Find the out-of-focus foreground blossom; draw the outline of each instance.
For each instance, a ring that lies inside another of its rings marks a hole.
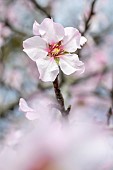
[[[69,115],[68,120],[64,120],[61,115],[57,116],[58,112],[57,109],[51,112],[46,108],[46,112],[43,114],[39,111],[33,108],[29,107],[24,99],[20,99],[20,109],[26,113],[26,117],[30,120],[36,120],[31,122],[36,125],[29,137],[30,142],[34,145],[30,146],[32,153],[32,159],[29,153],[30,152],[26,151],[29,155],[26,160],[27,160],[26,164],[28,169],[24,170],[36,170],[41,169],[45,170],[58,169],[56,170],[65,169],[69,170],[71,169],[86,170],[90,169],[91,170],[95,169],[103,170],[106,168],[112,168],[113,164],[112,160],[113,152],[112,135],[109,130],[105,125],[106,124],[99,123],[94,120],[92,120],[88,117],[86,113],[84,115],[85,119],[79,118],[77,114],[72,113]],[[46,124],[44,119],[45,114],[46,120]],[[26,142],[29,143],[29,141]],[[46,103],[45,106],[46,107]]]
[[[84,66],[83,62],[79,60],[78,55],[73,53],[78,49],[80,49],[83,44],[87,41],[85,37],[81,36],[80,32],[75,28],[71,27],[67,27],[65,28],[60,24],[56,23],[51,19],[47,18],[43,20],[43,21],[40,25],[35,21],[34,25],[33,26],[33,33],[35,36],[28,39],[23,42],[24,52],[26,52],[29,57],[36,62],[40,74],[40,78],[44,81],[54,81],[59,72],[59,66],[58,68],[59,65],[64,74],[69,75],[75,72],[76,71],[81,71],[81,74],[84,70]]]
[[[26,116],[28,119],[33,120],[38,118],[38,116],[36,112],[37,111],[35,111],[27,105],[26,101],[22,98],[20,100],[19,107],[20,105],[20,110],[26,113],[27,113]]]
[[[50,170],[54,169],[59,170],[68,170],[72,169],[72,170],[76,169],[81,170],[92,170],[96,169],[98,170],[113,169],[113,163],[112,159],[113,155],[112,133],[105,124],[99,123],[89,118],[91,117],[84,112],[83,118],[80,114],[75,114],[75,111],[71,110],[68,120],[64,120],[61,115],[61,114],[58,110],[53,108],[49,103],[52,102],[45,102],[46,99],[40,98],[39,102],[35,102],[34,107],[30,101],[28,105],[24,99],[21,98],[20,103],[20,109],[25,113],[27,118],[30,125],[28,127],[25,122],[26,130],[11,131],[6,138],[6,142],[4,145],[0,144],[0,170],[8,170],[10,166],[10,170]]]

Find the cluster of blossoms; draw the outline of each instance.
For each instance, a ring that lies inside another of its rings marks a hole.
[[[80,49],[83,44],[87,41],[85,37],[81,36],[80,32],[75,28],[71,27],[68,27],[64,28],[61,24],[53,22],[53,20],[48,18],[45,18],[41,24],[37,24],[36,20],[33,26],[33,32],[34,36],[28,39],[23,42],[24,51],[32,60],[36,62],[40,75],[40,79],[46,82],[47,81],[54,81],[56,77],[59,73],[59,67],[63,72],[64,74],[69,75],[77,71],[83,72],[84,70],[84,64],[83,62],[79,60],[78,55],[74,52],[78,49]]]

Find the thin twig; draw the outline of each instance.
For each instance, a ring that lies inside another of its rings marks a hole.
[[[113,70],[112,72],[112,87],[110,91],[110,96],[111,102],[111,106],[108,111],[107,116],[107,124],[109,125],[110,124],[110,120],[113,113]]]
[[[111,70],[113,70],[113,65],[109,66],[105,66],[102,70],[93,72],[93,73],[88,74],[85,76],[72,81],[72,82],[69,83],[72,85],[73,85],[83,82],[81,81],[89,80],[89,79],[97,76],[101,74],[105,74]]]
[[[41,11],[45,14],[47,14],[45,15],[49,18],[51,18],[51,15],[42,7],[35,1],[37,0],[31,0],[31,1],[35,6],[35,7]]]
[[[113,110],[113,70],[112,73],[112,83],[111,96],[111,106]]]
[[[8,20],[8,19],[3,20],[5,21],[0,21],[1,22],[3,22],[5,26],[9,27],[10,30],[20,35],[25,36],[26,34],[27,33],[23,32],[20,30],[14,27]]]
[[[91,5],[90,12],[88,17],[85,21],[85,27],[83,33],[82,31],[82,35],[83,35],[88,31],[90,26],[90,22],[95,13],[94,11],[97,0],[93,0]]]
[[[14,109],[18,106],[19,102],[19,100],[18,98],[15,102],[9,105],[5,108],[4,109],[0,108],[0,119],[2,116],[2,118],[7,116],[8,112],[13,111],[14,111]]]
[[[112,114],[112,108],[110,107],[107,114],[107,125],[111,124],[110,123],[110,121]]]
[[[91,4],[91,6],[89,14],[87,20],[86,17],[84,23],[85,21],[84,26],[85,24],[84,29],[83,31],[80,31],[82,36],[84,36],[89,29],[90,27],[90,22],[95,13],[94,11],[97,0],[93,0]],[[80,59],[81,57],[81,49],[80,51],[78,48],[77,53]]]
[[[58,78],[58,76],[57,76],[53,83],[55,93],[57,101],[60,106],[60,110],[63,116],[64,117],[68,115],[70,111],[71,107],[70,105],[67,109],[65,109],[64,100],[63,96],[59,87]]]
[[[109,66],[105,66],[104,68],[101,69],[103,70],[96,71],[88,74],[83,77],[78,78],[73,80],[70,82],[68,82],[70,86],[71,84],[72,86],[83,82],[84,81],[86,81],[97,76],[101,74],[103,75],[107,73],[112,70],[113,70],[113,65]],[[38,83],[38,88],[41,90],[51,89],[53,87],[51,85],[47,86],[44,86],[41,82],[39,85]],[[61,86],[66,82],[61,83],[63,84],[60,83],[60,87]]]

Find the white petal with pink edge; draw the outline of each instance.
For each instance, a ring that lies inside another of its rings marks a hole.
[[[84,63],[83,62],[79,60],[78,55],[74,54],[67,54],[65,55],[60,57],[60,59],[59,63],[60,67],[64,74],[69,75],[75,72],[76,71],[80,71],[80,69],[82,73],[84,70]]]
[[[39,58],[43,58],[47,56],[48,52],[46,51],[47,47],[47,45],[45,41],[40,37],[36,36],[32,37],[24,41],[23,44],[24,49],[22,50],[34,61],[35,61]]]
[[[62,25],[58,23],[54,23],[52,19],[47,18],[40,24],[39,31],[39,32],[43,39],[44,38],[49,44],[56,43],[62,40],[64,36],[64,29]]]
[[[33,25],[33,34],[36,35],[40,35],[39,30],[39,25],[40,27],[39,22],[38,24],[36,20]]]
[[[20,98],[19,105],[19,109],[24,112],[33,111],[33,109],[29,107],[26,101],[22,98]]]
[[[72,52],[74,52],[78,49],[76,48],[80,48],[80,41],[81,35],[79,31],[75,28],[71,27],[66,27],[65,29],[64,27],[65,33],[65,35],[63,39],[62,43],[64,47],[65,51]]]
[[[28,118],[30,120],[34,120],[38,118],[38,117],[36,110],[35,112],[33,108],[32,110],[32,108],[28,106],[27,102],[22,98],[20,98],[19,105],[19,110],[21,110],[21,111],[26,113],[26,118]]]
[[[54,59],[54,58],[47,57],[49,58],[45,59],[41,59],[36,61],[37,66],[40,74],[40,77],[39,78],[43,81],[48,82],[49,81],[53,82],[58,74],[59,73],[59,69],[57,64],[55,60]]]
[[[30,120],[35,120],[39,118],[38,114],[36,114],[38,113],[34,111],[32,112],[27,112],[26,114],[26,118]]]

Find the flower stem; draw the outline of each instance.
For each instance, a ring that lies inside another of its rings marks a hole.
[[[66,110],[65,107],[64,100],[63,96],[59,87],[58,79],[58,75],[55,80],[53,82],[54,89],[57,101],[59,105],[59,109],[61,112],[63,117],[67,116],[69,114],[71,107],[70,105]]]

